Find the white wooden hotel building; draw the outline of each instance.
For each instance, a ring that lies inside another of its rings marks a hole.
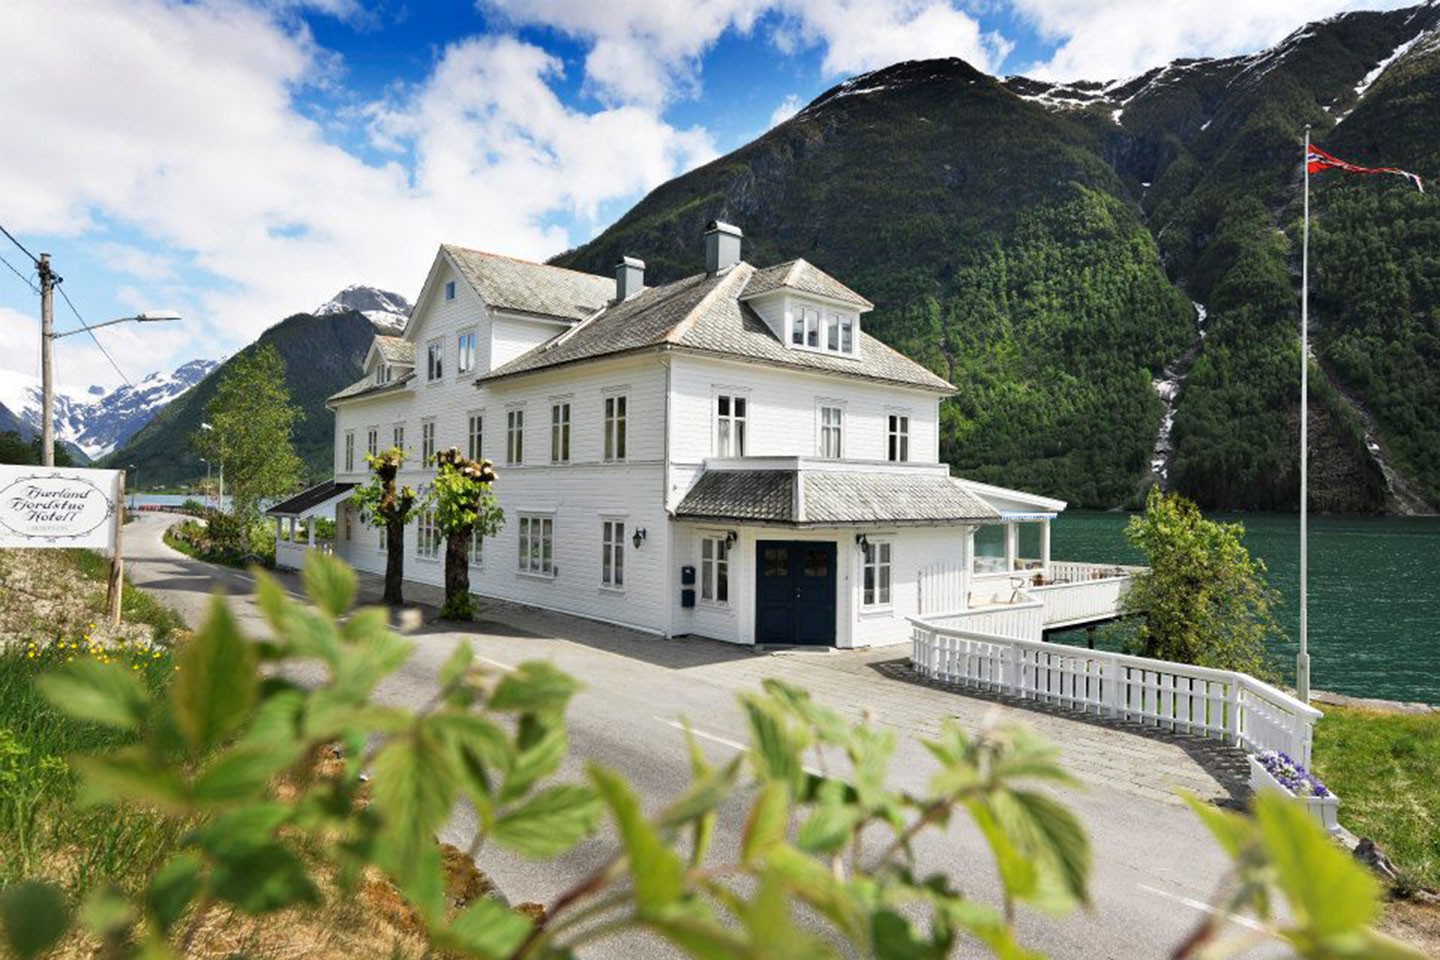
[[[361,570],[384,572],[382,532],[361,522],[348,497],[366,478],[365,453],[401,445],[409,455],[400,480],[420,488],[428,482],[434,452],[451,446],[495,462],[505,522],[499,535],[474,546],[472,591],[669,636],[699,636],[741,644],[862,646],[908,642],[908,617],[959,614],[1016,616],[1029,609],[1034,631],[1113,617],[1127,570],[1050,560],[1049,524],[1064,502],[953,478],[939,459],[938,406],[953,386],[863,332],[868,300],[802,259],[758,269],[742,260],[740,230],[715,222],[705,234],[706,272],[661,286],[645,287],[643,263],[626,257],[609,278],[447,245],[439,249],[402,338],[377,336],[366,360],[366,377],[329,399],[335,414],[335,479],[272,509],[278,523],[336,510],[336,553]],[[429,516],[406,528],[405,577],[428,584],[443,584],[443,547]],[[305,544],[281,541],[279,562],[295,564]]]

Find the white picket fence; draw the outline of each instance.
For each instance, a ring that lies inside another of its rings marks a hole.
[[[1245,674],[997,635],[912,617],[912,664],[922,675],[940,681],[1002,693],[1088,714],[1133,722],[1181,734],[1221,739],[1251,751],[1276,749],[1309,766],[1313,726],[1323,713],[1282,691]]]

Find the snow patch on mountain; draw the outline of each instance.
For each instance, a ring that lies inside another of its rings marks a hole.
[[[361,313],[378,327],[391,328],[402,331],[408,320],[413,307],[407,299],[400,295],[371,286],[352,284],[312,311],[312,315],[321,316],[352,311]]]
[[[194,386],[218,366],[220,361],[198,359],[187,362],[169,373],[153,372],[133,385],[127,384],[107,393],[103,388],[92,386],[84,390],[57,388],[55,392],[55,433],[58,440],[75,445],[92,458],[103,457],[117,448],[137,432],[168,404]],[[39,433],[41,425],[42,387],[38,378],[7,371],[0,375],[0,403],[31,433]]]

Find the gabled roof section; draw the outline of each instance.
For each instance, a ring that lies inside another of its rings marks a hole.
[[[377,335],[372,339],[372,349],[379,354],[384,362],[393,365],[400,365],[413,367],[415,363],[415,351],[413,342],[402,337]]]
[[[747,299],[782,289],[789,289],[854,305],[863,311],[873,309],[873,303],[804,259],[800,258],[756,271],[741,298]]]
[[[441,246],[488,307],[577,321],[588,317],[615,297],[615,282],[613,278],[508,257],[449,244]]]
[[[946,393],[954,392],[951,384],[861,331],[857,355],[853,357],[789,349],[742,299],[759,270],[744,262],[718,274],[700,274],[657,287],[647,288],[623,302],[609,306],[559,336],[479,378],[490,381],[580,361],[648,350],[676,349],[760,363],[885,382]]]

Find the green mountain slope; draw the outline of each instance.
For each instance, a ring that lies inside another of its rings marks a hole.
[[[1299,134],[1310,123],[1318,143],[1361,164],[1385,159],[1423,174],[1440,172],[1435,33],[1440,6],[1399,11],[1351,14],[1308,26],[1269,51],[1242,58],[1181,61],[1122,83],[1049,84],[1016,77],[1001,83],[956,60],[901,64],[845,82],[757,141],[657,189],[593,242],[555,258],[564,265],[606,273],[621,254],[643,257],[657,282],[700,269],[702,225],[717,217],[745,227],[748,260],[761,264],[801,255],[836,274],[877,302],[867,329],[954,381],[960,393],[944,407],[943,455],[968,475],[1047,491],[1089,506],[1131,502],[1151,477],[1150,460],[1163,410],[1150,381],[1183,355],[1186,368],[1165,467],[1169,483],[1212,507],[1293,508],[1297,501]],[[1314,317],[1321,368],[1312,388],[1312,504],[1321,509],[1367,513],[1397,505],[1390,465],[1426,499],[1440,499],[1440,377],[1435,366],[1437,307],[1433,201],[1408,194],[1405,183],[1329,175],[1315,190]],[[1203,340],[1190,299],[1209,311]]]
[[[297,452],[306,466],[308,482],[333,476],[333,415],[324,405],[325,398],[363,376],[362,362],[377,328],[360,312],[348,311],[321,315],[295,314],[265,332],[240,354],[246,354],[265,344],[274,344],[286,364],[286,381],[293,402],[305,413],[293,437]],[[233,357],[190,390],[168,405],[121,449],[106,459],[107,465],[137,464],[144,487],[188,483],[205,476],[206,470],[189,440],[205,417],[205,408],[215,394],[216,385],[233,361]]]

